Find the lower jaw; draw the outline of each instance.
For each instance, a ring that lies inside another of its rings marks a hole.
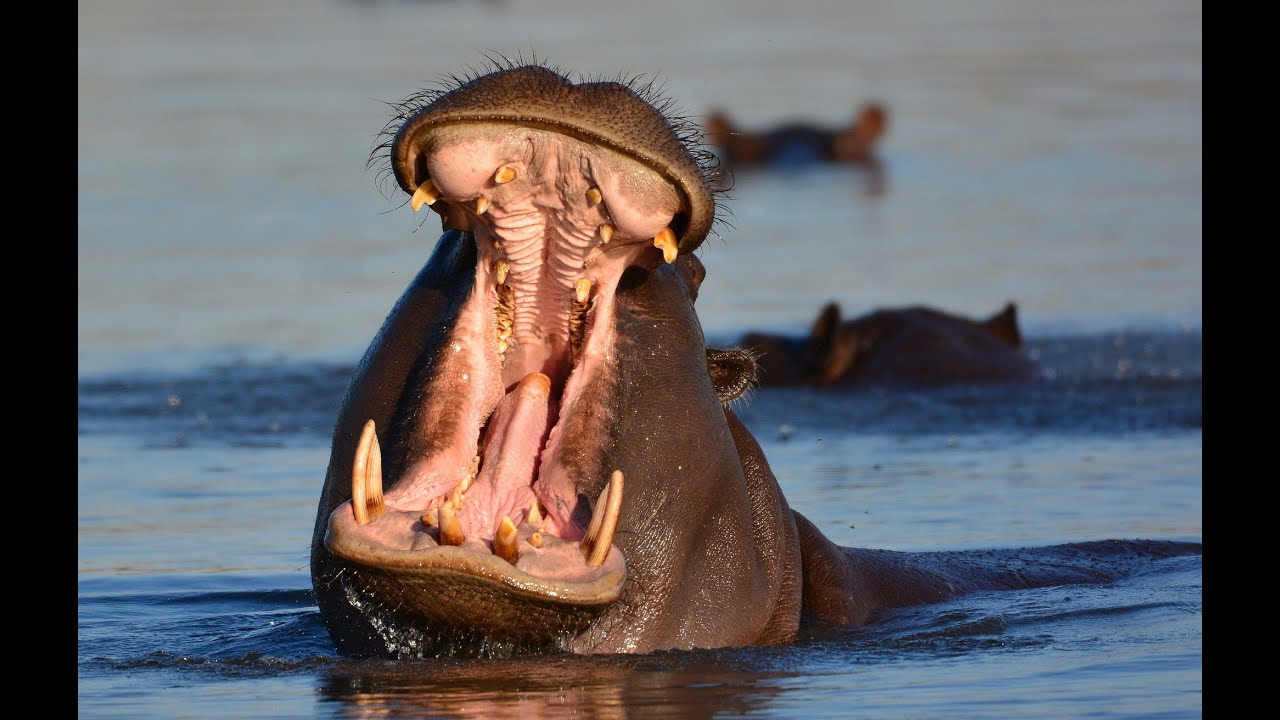
[[[609,590],[593,602],[568,602],[554,593],[534,592],[519,586],[518,577],[501,577],[442,565],[428,568],[373,566],[343,561],[339,581],[348,601],[373,623],[394,653],[415,647],[424,655],[455,654],[482,654],[502,646],[510,650],[568,650],[571,642],[609,609],[619,597],[626,572],[620,569],[601,578],[596,584]]]

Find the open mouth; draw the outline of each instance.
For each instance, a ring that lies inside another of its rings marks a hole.
[[[608,429],[616,423],[607,399],[617,381],[614,334],[615,296],[629,269],[673,262],[679,251],[675,227],[688,226],[688,205],[678,185],[636,158],[569,134],[508,122],[476,121],[444,124],[403,141],[415,152],[413,209],[429,206],[476,247],[475,283],[433,358],[431,371],[394,434],[398,459],[384,479],[379,432],[371,419],[363,430],[352,470],[351,500],[331,513],[326,543],[331,553],[357,567],[343,576],[387,604],[387,593],[396,594],[396,609],[430,625],[482,628],[486,638],[526,641],[573,634],[619,598],[627,570],[622,553],[613,542],[624,509],[626,468],[607,467]]]

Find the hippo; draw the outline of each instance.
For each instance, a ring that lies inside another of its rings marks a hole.
[[[628,653],[792,642],[804,621],[858,626],[882,608],[935,601],[973,590],[1108,580],[1139,559],[1199,552],[1199,545],[1149,541],[1117,541],[987,553],[907,553],[838,547],[789,506],[758,443],[729,406],[750,387],[755,364],[747,351],[707,349],[694,305],[707,269],[694,253],[714,226],[717,199],[706,181],[709,159],[689,121],[665,116],[663,98],[636,83],[571,78],[550,66],[507,62],[399,103],[376,151],[415,212],[427,207],[441,219],[442,235],[357,364],[338,412],[310,549],[315,603],[339,653],[356,657],[498,656],[516,653]]]
[[[746,131],[735,124],[724,109],[713,109],[704,122],[707,141],[714,147],[720,160],[727,166],[736,167],[760,166],[777,167],[797,166],[815,163],[841,163],[878,165],[874,147],[887,131],[888,111],[881,103],[869,102],[861,107],[852,124],[843,127],[829,128],[801,122],[795,122],[756,132]]]
[[[761,386],[862,387],[927,387],[951,384],[1025,383],[1034,379],[1037,365],[1021,351],[1022,337],[1018,322],[1016,303],[1009,302],[986,320],[977,320],[925,306],[913,306],[882,309],[842,322],[840,306],[832,301],[821,309],[806,338],[792,337],[749,331],[737,344],[755,353],[759,372],[757,380]]]

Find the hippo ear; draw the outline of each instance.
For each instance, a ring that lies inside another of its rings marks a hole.
[[[1001,311],[995,314],[981,324],[985,329],[998,339],[1015,348],[1020,347],[1022,342],[1022,338],[1018,323],[1016,305],[1012,302],[1008,302]]]
[[[755,355],[750,351],[736,348],[726,349],[716,349],[707,347],[706,352],[707,366],[714,388],[721,403],[726,404],[740,397],[747,392],[756,381],[757,367]]]
[[[838,304],[830,301],[821,311],[811,327],[811,331],[806,344],[807,365],[811,369],[824,364],[826,358],[830,353],[836,340],[841,323],[841,313]]]
[[[722,109],[715,108],[708,115],[704,125],[706,138],[711,144],[723,147],[728,144],[735,130],[733,123]]]

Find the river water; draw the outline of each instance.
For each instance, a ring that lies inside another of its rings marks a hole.
[[[381,190],[365,162],[392,100],[485,61],[484,52],[538,57],[588,74],[652,73],[691,118],[722,106],[747,128],[794,119],[841,125],[869,98],[890,107],[881,176],[848,166],[737,173],[723,222],[699,253],[709,270],[697,304],[709,342],[728,343],[750,328],[802,333],[826,300],[840,300],[847,315],[917,302],[979,317],[1015,300],[1040,377],[1032,386],[844,393],[759,389],[735,407],[760,441],[791,504],[840,544],[907,550],[1009,547],[1114,538],[1202,540],[1202,19],[1200,3],[1150,0],[1082,4],[1044,1],[707,3],[451,2],[82,2],[79,6],[78,701],[80,717],[1055,717],[1201,717],[1203,707],[1202,558],[1170,558],[1113,584],[980,594],[890,613],[860,632],[812,631],[790,646],[579,659],[357,661],[336,656],[310,596],[307,549],[335,411],[355,361],[439,233]]]

